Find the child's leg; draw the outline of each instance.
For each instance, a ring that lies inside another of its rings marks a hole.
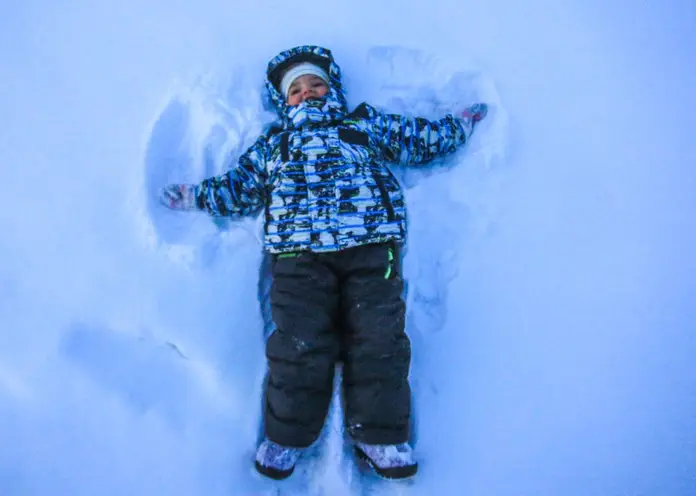
[[[398,261],[398,254],[392,244],[380,244],[363,246],[345,251],[341,264],[345,271],[341,288],[341,306],[343,311],[344,351],[344,369],[343,383],[345,399],[346,421],[353,440],[369,444],[400,444],[408,441],[409,435],[411,400],[408,378],[411,354],[410,341],[405,332],[405,303],[402,298],[403,282]]]
[[[338,303],[338,290],[336,275],[321,261],[321,257],[313,254],[303,254],[289,257],[273,257],[272,268],[271,308],[273,320],[277,328],[268,339],[266,348],[269,370],[266,392],[265,419],[265,434],[271,440],[284,446],[305,447],[313,443],[321,431],[330,403],[335,362],[339,351],[338,337],[334,327]]]

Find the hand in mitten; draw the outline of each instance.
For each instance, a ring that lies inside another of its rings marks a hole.
[[[477,123],[487,116],[488,109],[488,105],[485,103],[477,103],[470,106],[465,109],[460,113],[460,117],[466,119],[471,120],[472,123]]]
[[[159,193],[159,199],[162,204],[173,210],[197,210],[195,188],[195,186],[188,184],[170,184],[161,189]]]

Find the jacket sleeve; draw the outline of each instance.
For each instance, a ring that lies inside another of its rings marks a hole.
[[[252,213],[260,208],[265,204],[267,197],[266,185],[267,181],[266,172],[266,161],[267,137],[263,135],[239,157],[237,165],[223,174],[205,179],[195,187],[196,205],[198,209],[205,211],[214,216],[242,216]]]
[[[396,114],[382,113],[367,104],[363,103],[362,113],[369,115],[371,121],[373,133],[380,143],[384,158],[389,161],[410,164],[424,164],[436,158],[445,156],[452,153],[469,139],[473,131],[472,121],[456,118],[450,114],[438,120],[430,120],[418,117],[407,117]]]

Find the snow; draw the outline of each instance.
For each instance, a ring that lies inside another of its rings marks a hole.
[[[225,156],[243,151],[271,116],[262,106],[260,82],[268,58],[296,44],[317,43],[332,49],[344,71],[352,105],[362,100],[427,117],[480,95],[496,107],[465,151],[427,171],[397,170],[408,189],[411,229],[405,268],[408,281],[409,329],[414,345],[413,383],[421,470],[412,485],[380,485],[379,494],[589,495],[696,494],[696,323],[696,148],[691,135],[696,126],[696,69],[694,65],[696,8],[692,2],[536,2],[444,0],[428,3],[341,1],[303,5],[267,0],[246,4],[208,0],[196,2],[124,1],[111,4],[74,0],[57,3],[30,1],[0,4],[0,198],[0,491],[1,495],[256,495],[266,487],[252,476],[250,459],[257,436],[262,381],[264,317],[257,293],[262,259],[254,219],[233,223],[163,211],[152,196],[164,181],[192,181],[224,169]],[[304,494],[368,494],[342,456],[334,407]]]

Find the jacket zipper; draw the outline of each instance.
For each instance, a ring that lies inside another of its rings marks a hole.
[[[382,197],[384,205],[387,211],[388,222],[394,222],[396,219],[394,209],[389,197],[388,192],[385,185],[382,177],[378,174],[374,174],[373,177]]]

